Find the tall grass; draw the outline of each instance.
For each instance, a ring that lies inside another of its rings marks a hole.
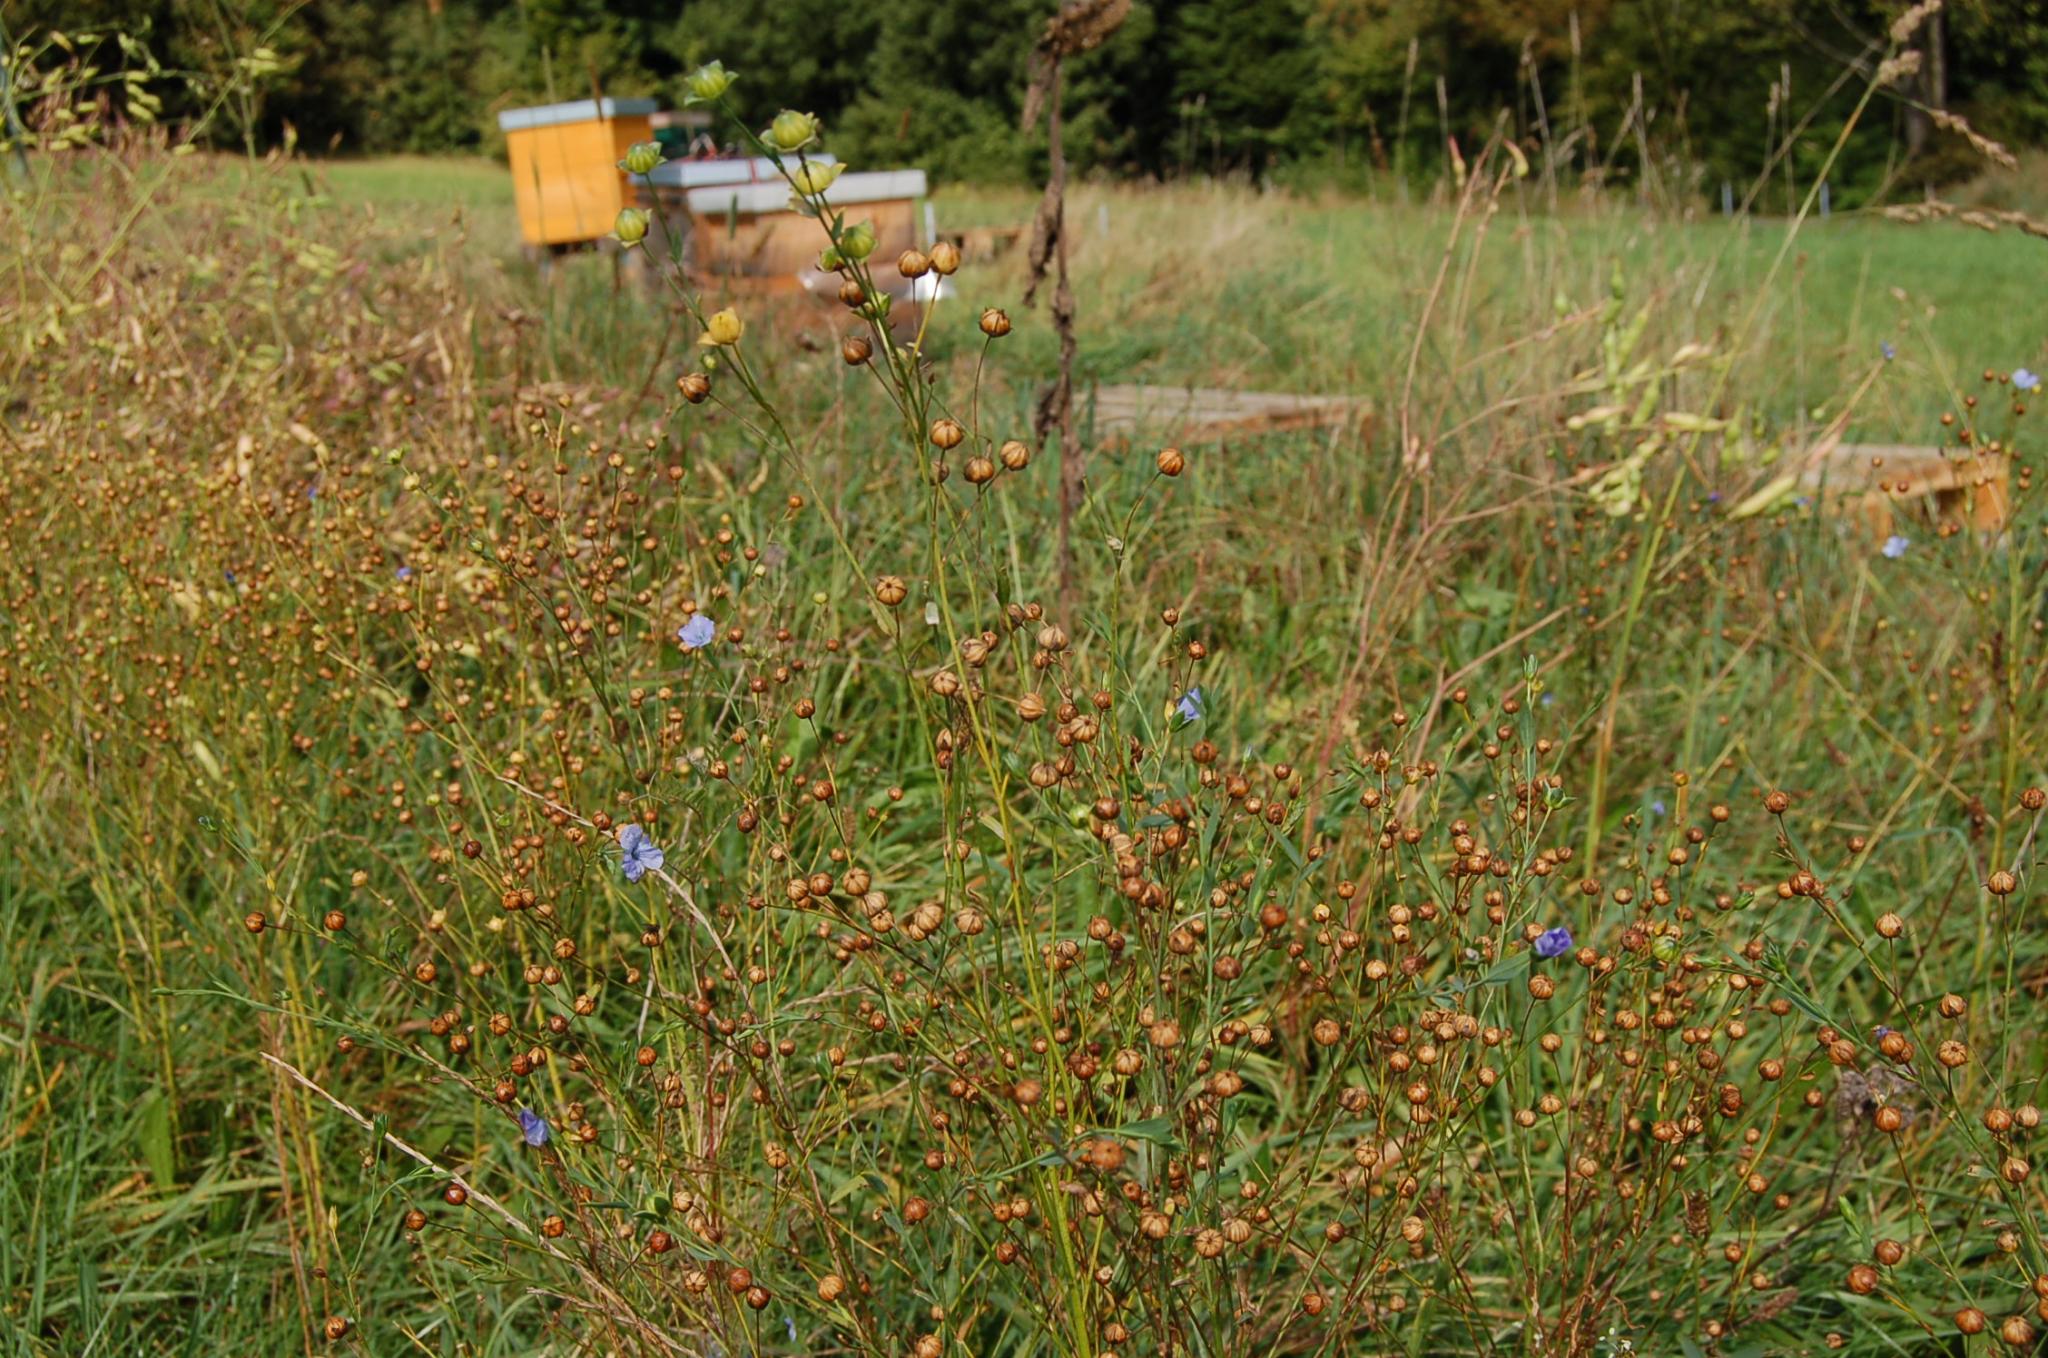
[[[712,323],[724,297],[650,293],[595,259],[538,277],[479,244],[469,215],[363,206],[294,163],[228,167],[117,139],[36,165],[9,214],[0,729],[8,787],[0,897],[9,1114],[0,1130],[0,1331],[15,1352],[1020,1353],[1887,1351],[2030,1344],[2047,1262],[2028,1151],[2044,1069],[2037,1009],[2044,529],[2020,367],[2043,357],[2039,324],[1984,278],[2028,243],[1943,225],[1677,222],[1607,209],[1537,215],[1496,147],[1452,206],[1392,209],[1210,189],[1107,193],[1109,232],[1079,241],[1085,355],[1100,376],[1352,390],[1376,404],[1366,432],[1093,455],[1072,598],[1053,579],[1054,486],[1022,431],[1052,349],[1038,317],[1014,309],[1008,268],[955,272],[959,296],[892,328],[870,304],[899,262],[848,263],[849,309]],[[1947,529],[1901,504],[1898,554],[1787,495],[1748,517],[1727,512],[1843,416],[1851,429],[2010,459],[2016,504],[2002,535]]]

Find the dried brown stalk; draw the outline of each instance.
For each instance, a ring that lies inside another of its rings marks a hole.
[[[1070,595],[1073,581],[1071,527],[1085,484],[1085,466],[1073,415],[1073,370],[1077,352],[1074,325],[1076,307],[1069,276],[1064,219],[1066,177],[1062,109],[1064,60],[1100,46],[1122,23],[1130,10],[1129,0],[1075,0],[1050,19],[1032,54],[1032,77],[1025,100],[1021,126],[1028,132],[1043,113],[1048,114],[1050,177],[1033,222],[1024,305],[1032,306],[1050,266],[1056,266],[1051,315],[1060,343],[1059,371],[1053,384],[1040,398],[1034,420],[1034,442],[1040,446],[1055,427],[1060,435],[1058,569],[1062,596]]]

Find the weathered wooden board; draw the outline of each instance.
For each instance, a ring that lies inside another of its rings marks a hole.
[[[969,262],[987,261],[1003,255],[1020,244],[1025,236],[1026,228],[1022,226],[993,226],[938,231],[938,238],[949,241],[961,250],[963,259]]]
[[[1930,508],[1937,523],[1989,533],[2003,531],[2010,509],[2010,459],[2001,454],[1973,455],[1965,450],[1910,445],[1822,444],[1810,451],[1798,475],[1802,485],[1813,491],[1822,507],[1854,517],[1874,538],[1887,538]]]
[[[1214,442],[1234,437],[1278,432],[1362,426],[1370,419],[1370,403],[1362,398],[1204,388],[1117,384],[1093,387],[1076,393],[1077,415],[1091,423],[1099,440],[1127,439],[1142,431],[1148,437],[1187,443]]]

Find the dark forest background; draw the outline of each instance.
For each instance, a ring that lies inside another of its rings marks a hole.
[[[1608,182],[1704,196],[1726,179],[1745,186],[1803,121],[1783,182],[1802,187],[1887,50],[1887,30],[1905,6],[1869,0],[1136,0],[1119,34],[1070,69],[1068,148],[1083,169],[1142,178],[1235,173],[1303,182],[1433,177],[1445,168],[1448,136],[1472,146],[1505,117],[1520,146]],[[1043,144],[1017,130],[1031,44],[1055,0],[516,0],[305,0],[0,0],[13,40],[45,30],[131,34],[192,84],[165,86],[173,117],[259,47],[270,53],[256,99],[217,127],[223,142],[274,142],[290,126],[305,149],[343,153],[495,151],[499,108],[604,94],[680,98],[683,74],[713,56],[742,73],[738,96],[763,119],[784,104],[820,113],[839,156],[868,165],[921,164],[942,180],[1024,181],[1042,166]],[[1982,133],[2016,147],[2048,142],[2048,0],[1953,0],[1910,39],[1922,63],[1862,125],[1834,178],[1837,202],[1965,178],[1983,162],[1926,111],[1955,111]]]

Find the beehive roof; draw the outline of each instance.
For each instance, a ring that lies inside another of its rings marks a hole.
[[[659,109],[659,101],[652,99],[604,99],[502,110],[498,115],[500,129],[508,132],[561,124],[612,119],[617,117],[650,115]]]

